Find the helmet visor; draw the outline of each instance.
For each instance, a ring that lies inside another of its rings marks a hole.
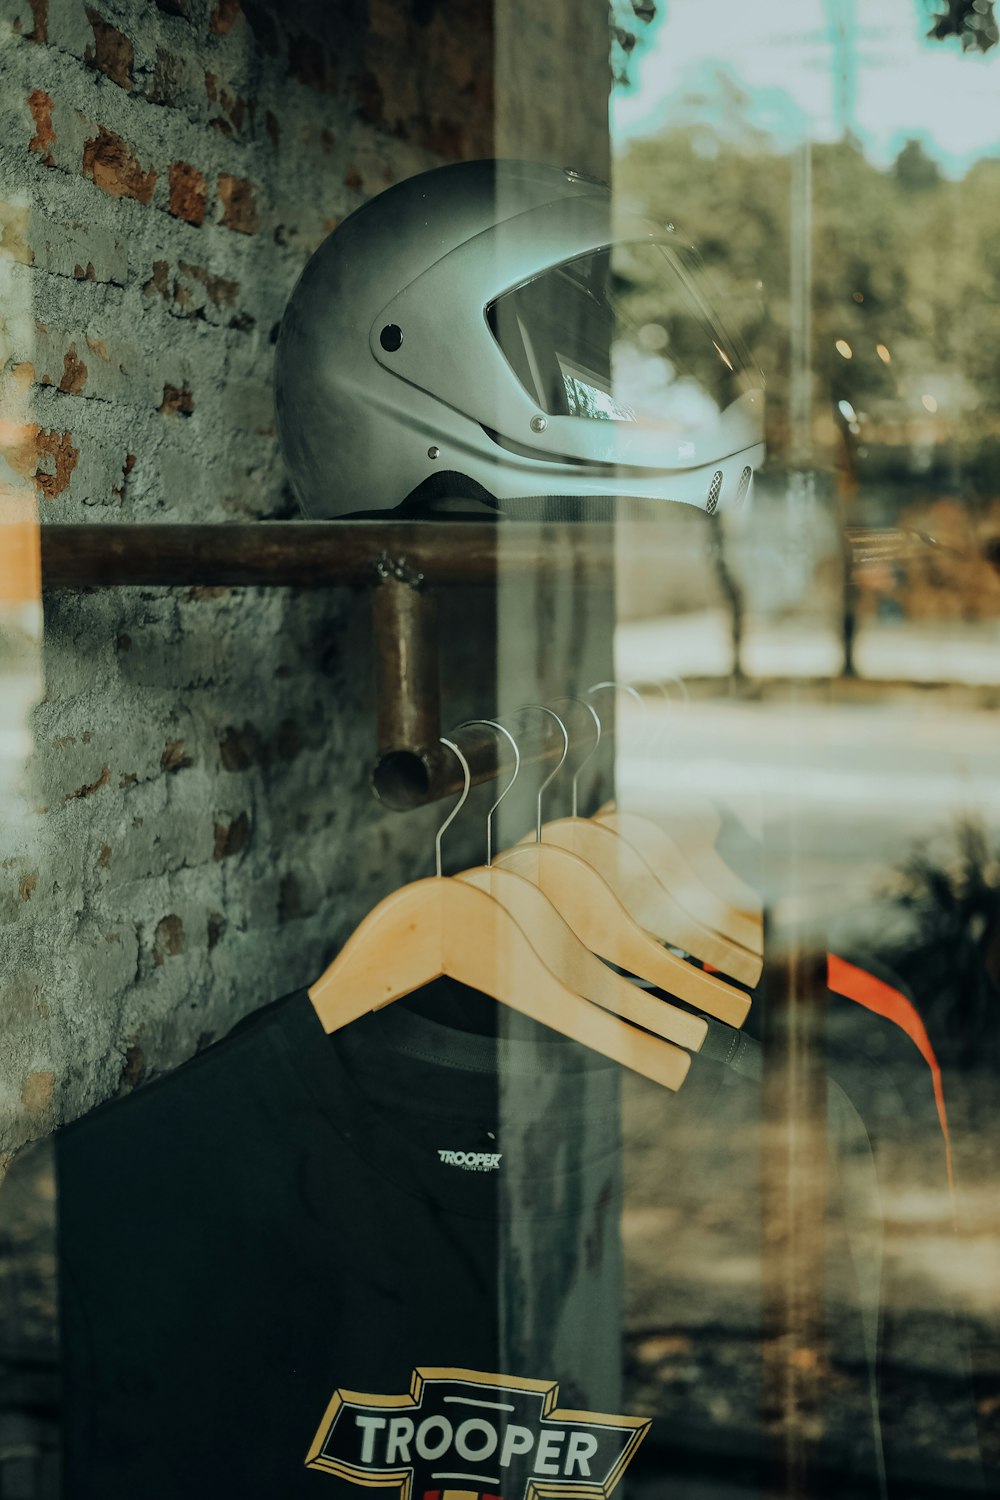
[[[667,242],[629,241],[600,249],[551,268],[497,298],[485,309],[489,326],[503,354],[529,396],[549,415],[644,425],[677,442],[713,424],[740,395],[763,384],[740,340],[725,329],[705,296],[701,263],[694,252]]]

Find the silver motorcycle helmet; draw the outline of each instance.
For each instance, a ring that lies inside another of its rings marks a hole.
[[[763,381],[737,335],[728,331],[709,301],[699,257],[672,226],[614,215],[608,186],[570,169],[503,159],[447,165],[410,178],[368,201],[337,226],[309,260],[287,303],[276,346],[275,395],[280,441],[291,481],[305,513],[318,519],[482,510],[535,519],[610,519],[631,501],[645,514],[665,503],[682,502],[712,512],[744,503],[763,455]]]

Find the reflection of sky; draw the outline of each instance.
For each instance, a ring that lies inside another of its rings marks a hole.
[[[668,357],[635,347],[635,343],[618,340],[612,348],[612,361],[615,397],[649,421],[659,423],[674,430],[697,431],[719,417],[719,406],[695,378],[681,375]]]
[[[766,133],[779,147],[793,145],[806,131],[813,140],[836,140],[848,129],[861,140],[868,155],[882,166],[892,161],[906,140],[916,136],[949,172],[960,175],[977,156],[1000,154],[1000,46],[987,54],[961,52],[958,40],[928,41],[930,9],[922,0],[749,0],[659,0],[659,13],[631,61],[632,88],[615,90],[611,104],[613,137],[617,144],[673,125],[706,122],[717,133],[737,135],[749,124]]]

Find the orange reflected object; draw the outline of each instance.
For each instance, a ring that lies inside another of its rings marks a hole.
[[[33,510],[33,505],[18,498],[15,505],[5,505],[5,509],[23,512],[17,519],[0,518],[0,607],[20,605],[37,600],[41,592],[41,566],[39,525],[33,515],[23,514]]]

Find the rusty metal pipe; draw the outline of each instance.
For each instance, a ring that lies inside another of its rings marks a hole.
[[[386,575],[372,593],[375,658],[375,691],[379,756],[384,757],[402,753],[420,756],[436,746],[441,732],[441,701],[438,656],[437,601],[432,591],[419,586],[418,581],[399,570]]]
[[[510,522],[291,522],[232,525],[117,524],[41,526],[42,589],[130,586],[292,586],[302,588],[374,586],[397,566],[427,584],[493,584],[499,572],[572,576],[574,586],[605,586],[614,549],[613,527],[595,523],[582,527]]]

